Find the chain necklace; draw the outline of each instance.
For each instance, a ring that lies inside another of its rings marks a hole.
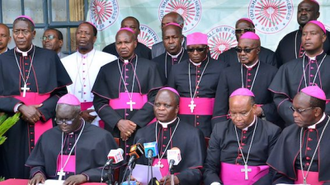
[[[164,153],[160,156],[158,152],[158,162],[157,166],[161,168],[163,168],[163,164],[162,166],[161,161],[162,160],[170,144],[175,133],[180,122],[180,118],[178,117],[177,116],[178,121],[177,125],[176,125],[172,134],[170,137],[169,141],[166,146],[164,150]],[[156,142],[158,145],[158,133],[157,135],[158,129],[158,120],[156,123],[155,130],[155,134]]]
[[[256,129],[258,125],[258,119],[256,118],[255,128],[254,128],[250,144],[247,154],[246,159],[245,158],[245,157],[242,150],[239,140],[237,129],[235,125],[234,125],[236,137],[239,149],[241,154],[242,154],[242,158],[244,163],[244,169],[241,169],[241,172],[245,172],[245,180],[248,180],[248,172],[252,170],[250,169],[248,169],[248,163],[250,152],[253,142],[255,135]]]
[[[28,73],[26,77],[26,79],[24,79],[23,73],[17,58],[16,53],[16,49],[13,50],[15,58],[16,63],[18,67],[21,77],[24,83],[24,86],[19,90],[23,90],[23,97],[27,96],[26,95],[26,90],[30,90],[29,86],[28,88],[27,86],[27,82],[30,76],[30,75],[32,68],[32,64],[34,59],[35,53],[35,47],[33,44],[33,52],[30,64]]]
[[[302,139],[303,129],[305,128],[301,128],[300,137],[300,151],[299,149],[300,155],[300,166],[302,171],[302,175],[304,184],[307,184],[307,177],[313,162],[313,160],[315,156],[321,141],[326,128],[328,125],[330,119],[328,116],[328,120],[325,125],[323,129],[318,142],[317,143],[315,150],[311,159],[310,165],[308,167],[306,174],[306,176],[305,176],[303,168],[302,155]]]
[[[167,58],[168,54],[169,53],[165,52],[165,64],[164,62],[165,68],[165,76],[167,79],[168,74],[167,73]],[[185,51],[182,47],[181,49],[182,53],[179,60],[178,61],[178,65],[180,63],[184,54]]]
[[[257,66],[258,64],[256,71],[256,72],[253,79],[251,86],[249,90],[253,91],[251,90],[253,89],[256,78],[259,71],[260,63],[260,61],[256,61],[258,62]],[[242,88],[244,88],[243,72],[243,63],[241,66],[241,78]]]
[[[96,51],[97,50],[94,50],[93,55],[91,59],[85,76],[84,75],[80,76],[80,69],[81,65],[78,61],[78,52],[77,50],[76,57],[76,63],[78,67],[77,75],[76,76],[76,82],[78,81],[78,79],[77,81],[78,77],[81,85],[81,91],[79,91],[77,92],[81,94],[81,99],[83,99],[83,88],[85,84],[85,82],[88,76],[89,87],[91,88],[89,74],[89,70],[93,61]],[[74,89],[74,93],[76,92],[76,88],[77,84],[78,83],[75,83]],[[87,58],[87,64],[88,62],[88,56]]]
[[[305,60],[306,56],[304,54],[303,59],[302,66],[303,70],[303,74],[305,85],[306,88],[307,86],[306,71],[307,69],[305,67]],[[313,79],[313,85],[315,84],[316,76],[317,78],[320,68],[322,65],[324,61],[327,56],[327,54],[325,54],[321,61],[319,66],[318,67],[315,75]]]
[[[60,172],[57,173],[59,176],[58,180],[62,180],[62,176],[65,175],[64,170],[64,169],[68,162],[74,149],[75,149],[75,147],[79,140],[81,136],[85,126],[85,122],[82,118],[81,120],[83,123],[82,129],[81,130],[73,146],[70,151],[68,156],[63,166],[63,155],[64,141],[63,143],[64,138],[64,134],[62,131],[61,142],[61,167]]]
[[[199,81],[198,81],[196,86],[195,89],[194,94],[192,90],[191,69],[191,62],[189,62],[188,69],[189,88],[189,89],[191,100],[190,104],[188,106],[190,109],[192,114],[194,110],[194,109],[196,106],[196,104],[194,104],[194,99],[196,95],[197,89],[199,86],[200,82],[201,82],[205,71],[209,63],[209,57],[207,57],[207,62],[201,74]]]
[[[125,90],[127,93],[128,97],[130,101],[125,104],[131,105],[130,106],[130,111],[133,111],[133,104],[135,104],[137,103],[132,101],[134,87],[136,75],[136,70],[138,61],[138,57],[136,54],[135,64],[133,72],[133,80],[132,85],[131,92],[129,92],[123,76],[122,70],[123,70],[120,66],[120,62],[118,58],[117,61],[118,67],[122,82],[123,82]]]

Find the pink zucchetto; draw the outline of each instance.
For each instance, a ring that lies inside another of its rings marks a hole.
[[[208,45],[208,39],[207,35],[200,32],[197,32],[187,35],[187,46],[192,45],[197,45],[201,44],[204,45]]]
[[[313,21],[310,21],[306,24],[310,23],[314,24],[321,28],[321,29],[326,35],[326,30],[324,24],[319,21],[315,20],[311,20]]]
[[[171,25],[176,26],[180,28],[182,28],[180,24],[173,22],[169,22],[171,23],[167,23],[164,27]]]
[[[20,15],[22,16],[18,16],[15,20],[21,18],[23,18],[28,19],[35,27],[35,24],[31,17],[26,15]]]
[[[254,93],[250,90],[246,88],[241,88],[237,89],[233,92],[232,93],[230,96],[230,97],[237,96],[246,96],[255,97]]]
[[[253,32],[247,32],[243,34],[240,38],[241,39],[249,39],[256,40],[260,40],[260,37],[256,34]]]
[[[246,21],[250,23],[254,26],[254,24],[252,20],[248,18],[242,18],[240,19],[236,22],[242,21]]]
[[[126,27],[122,27],[124,28],[120,28],[117,33],[124,30],[127,31],[131,32],[131,33],[135,34],[134,30],[130,29],[132,28]]]
[[[180,96],[177,90],[171,87],[164,87],[162,88],[158,91],[167,90],[168,90],[174,93],[180,97]]]
[[[60,98],[57,103],[58,104],[64,104],[76,106],[80,106],[81,104],[81,103],[77,97],[72,94],[66,94]]]
[[[328,101],[326,98],[326,96],[324,92],[320,87],[316,86],[309,86],[307,87],[306,87],[302,89],[301,88],[301,92],[303,92],[305,94],[310,96],[321,100]]]

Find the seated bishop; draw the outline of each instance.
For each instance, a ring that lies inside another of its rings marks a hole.
[[[66,94],[57,101],[56,114],[56,120],[57,126],[45,132],[40,138],[36,146],[27,160],[25,165],[31,168],[29,185],[35,185],[40,183],[44,183],[46,179],[53,179],[64,180],[64,184],[80,184],[86,182],[101,182],[101,171],[107,160],[107,155],[110,150],[118,147],[114,139],[110,133],[96,126],[90,124],[86,124],[80,115],[81,113],[81,104],[78,98],[71,94]]]
[[[269,155],[273,149],[274,146],[280,133],[280,128],[277,126],[267,121],[257,117],[255,113],[257,108],[253,92],[245,88],[239,88],[230,95],[229,102],[229,110],[231,119],[224,122],[216,123],[210,138],[206,160],[204,166],[204,185],[237,184],[246,184],[266,185],[271,184],[271,181],[273,172],[266,163]]]
[[[155,99],[154,108],[155,117],[158,118],[156,122],[138,130],[134,140],[136,142],[142,141],[146,143],[155,141],[158,145],[158,156],[153,159],[153,166],[159,167],[162,175],[162,179],[158,179],[162,185],[163,184],[170,185],[170,180],[169,165],[167,159],[167,151],[175,147],[181,150],[181,161],[173,167],[174,177],[174,184],[191,185],[199,185],[202,181],[202,175],[201,170],[202,168],[206,150],[203,133],[197,128],[181,120],[177,115],[179,108],[179,103],[180,99],[179,94],[175,89],[169,87],[165,87],[158,92]],[[140,164],[148,164],[148,160],[143,156],[136,162]]]

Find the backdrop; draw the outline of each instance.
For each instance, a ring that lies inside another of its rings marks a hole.
[[[232,47],[237,45],[236,39],[234,33],[235,22],[242,17],[247,17],[253,20],[256,27],[256,32],[261,38],[261,44],[266,47],[274,51],[280,39],[286,34],[298,28],[297,17],[297,7],[301,0],[91,0],[87,20],[93,22],[97,27],[99,31],[95,47],[101,50],[107,45],[115,41],[115,35],[120,26],[121,20],[127,16],[134,16],[140,21],[140,25],[141,32],[138,39],[149,47],[161,40],[161,34],[160,23],[163,16],[169,12],[176,11],[184,17],[185,23],[183,30],[185,35],[194,32],[202,32],[208,34],[211,55],[215,58],[222,52]],[[330,0],[319,0],[321,14],[319,20],[323,22],[329,30],[330,22]]]

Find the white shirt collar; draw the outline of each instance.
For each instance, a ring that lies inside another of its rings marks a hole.
[[[31,45],[30,49],[27,51],[26,52],[22,51],[17,47],[16,46],[16,51],[22,54],[22,56],[26,57],[27,55],[28,57],[28,52],[31,51],[32,47],[33,49],[33,45]]]
[[[255,63],[249,66],[245,64],[243,64],[246,68],[250,69],[254,67],[258,64],[259,60],[258,59]]]
[[[163,128],[167,128],[169,124],[174,123],[172,122],[176,121],[177,117],[176,118],[169,122],[162,122],[158,121],[159,123],[160,124],[161,124]]]
[[[81,58],[88,58],[91,53],[95,52],[95,51],[94,47],[91,51],[85,54],[80,53],[78,49],[77,52]]]
[[[242,130],[247,131],[249,127],[253,126],[256,120],[256,116],[254,116],[254,119],[250,125],[242,129]]]
[[[323,115],[319,121],[312,125],[308,126],[309,129],[315,129],[317,124],[321,123],[325,118],[326,116],[324,112]]]
[[[313,57],[308,56],[307,52],[306,55],[309,59],[310,60],[316,60],[316,58],[317,56],[322,54],[323,53],[323,49],[319,54]]]
[[[178,58],[178,56],[182,53],[183,49],[183,48],[182,46],[180,52],[176,55],[171,55],[168,51],[167,54],[173,58]]]

